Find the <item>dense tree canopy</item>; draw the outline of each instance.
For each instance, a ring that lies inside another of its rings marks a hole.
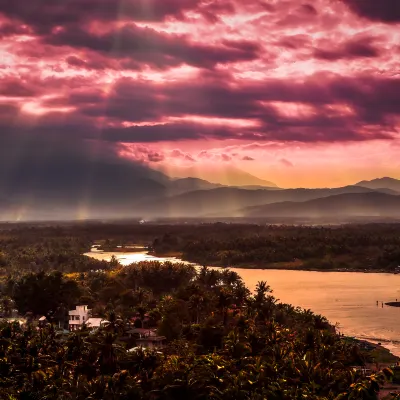
[[[80,295],[80,290],[78,285],[75,281],[64,278],[62,273],[58,271],[47,274],[43,272],[35,273],[31,273],[23,276],[20,280],[7,282],[8,289],[9,293],[13,299],[17,308],[20,313],[25,314],[30,311],[35,315],[46,315],[49,313],[54,313],[60,306],[69,307],[75,304]]]
[[[356,345],[339,336],[324,317],[276,301],[267,282],[259,282],[254,293],[249,292],[238,275],[228,270],[214,270],[204,267],[199,270],[184,264],[141,263],[107,272],[86,273],[83,280],[79,273],[75,281],[67,280],[59,273],[25,275],[14,285],[24,289],[28,295],[37,289],[39,306],[45,308],[40,290],[60,289],[64,296],[77,302],[82,293],[92,298],[99,311],[109,322],[93,333],[85,329],[63,338],[52,325],[38,329],[31,325],[22,328],[18,323],[0,323],[0,392],[8,399],[157,399],[213,399],[217,400],[250,399],[274,399],[278,400],[305,399],[376,399],[379,388],[392,375],[389,370],[370,378],[365,378],[351,366],[364,364],[369,358]],[[160,352],[143,350],[127,351],[136,344],[126,333],[133,326],[157,329],[159,334],[167,337],[168,346]],[[28,307],[16,288],[13,295],[18,307]],[[46,307],[54,308],[59,298],[55,297]]]
[[[124,268],[115,262],[98,262],[82,255],[96,241],[115,247],[134,243],[149,244],[156,238],[154,251],[182,251],[185,258],[206,263],[240,263],[255,259],[259,262],[280,262],[302,256],[304,260],[332,257],[335,261],[342,253],[351,258],[360,253],[361,260],[369,259],[372,267],[384,260],[397,260],[399,229],[397,225],[326,228],[244,226],[241,232],[238,226],[219,224],[191,226],[149,226],[141,228],[137,226],[89,225],[59,227],[14,228],[0,231],[1,309],[7,316],[14,307],[22,314],[46,315],[52,324],[40,329],[30,317],[26,326],[0,321],[0,399],[132,399],[165,400],[179,399],[252,400],[265,399],[288,400],[295,399],[326,400],[377,399],[379,388],[393,375],[389,369],[367,378],[352,367],[373,361],[369,352],[363,350],[354,342],[340,336],[324,317],[278,302],[267,282],[259,282],[254,293],[250,293],[237,273],[226,269],[196,268],[191,265],[153,262],[133,264]],[[68,309],[79,304],[88,304],[94,316],[109,321],[101,328],[92,332],[85,328],[66,336],[56,329]],[[167,347],[161,351],[135,350],[137,338],[129,334],[134,327],[153,329],[166,338]]]

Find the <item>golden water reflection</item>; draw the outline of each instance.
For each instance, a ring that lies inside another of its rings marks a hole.
[[[328,318],[331,323],[338,323],[340,331],[348,335],[380,342],[394,353],[400,356],[400,308],[382,306],[382,302],[400,300],[400,275],[367,273],[325,272],[273,270],[249,269],[232,269],[240,275],[249,289],[254,290],[258,281],[265,280],[273,288],[275,296],[283,302],[309,309]],[[134,262],[155,260],[179,262],[181,260],[174,258],[160,258],[149,255],[145,252],[125,253],[105,253],[97,251],[93,251],[85,255],[104,260],[110,260],[113,255],[119,260],[122,265],[128,265]]]

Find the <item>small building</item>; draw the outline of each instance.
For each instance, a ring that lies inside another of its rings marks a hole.
[[[101,318],[91,318],[91,317],[86,321],[85,325],[89,328],[92,329],[96,329],[101,327],[106,323],[108,323],[108,321]]]
[[[47,316],[43,316],[39,318],[38,323],[38,327],[43,328],[50,323],[48,321],[46,317]]]
[[[138,339],[136,339],[136,345],[140,347],[147,348],[151,350],[156,349],[160,349],[164,347],[166,342],[166,337],[164,336],[147,336],[149,337],[145,337]]]
[[[154,329],[139,328],[135,328],[128,331],[129,336],[135,338],[136,346],[138,347],[147,348],[151,350],[156,349],[162,348],[165,346],[166,338],[165,336],[158,336],[156,330]]]
[[[130,337],[133,337],[138,339],[141,338],[152,337],[157,336],[156,330],[154,329],[138,328],[134,328],[127,331],[127,332]]]
[[[69,331],[75,331],[80,329],[87,321],[90,317],[90,314],[91,310],[87,308],[89,307],[86,305],[79,305],[78,307],[77,305],[75,310],[70,310],[69,313],[69,319],[68,323],[69,327]]]

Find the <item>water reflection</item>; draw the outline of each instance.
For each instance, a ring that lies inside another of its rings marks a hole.
[[[400,275],[359,273],[296,271],[245,269],[233,269],[241,276],[249,289],[253,290],[259,280],[266,280],[274,290],[274,295],[283,302],[310,309],[316,313],[324,315],[333,323],[338,323],[340,331],[348,335],[380,342],[400,357],[400,308],[382,306],[381,302],[395,301],[400,298]],[[101,252],[97,250],[85,254],[101,260],[110,260],[113,255],[124,265],[142,261],[161,261],[182,262],[176,258],[160,258],[149,255],[145,252],[123,253]]]

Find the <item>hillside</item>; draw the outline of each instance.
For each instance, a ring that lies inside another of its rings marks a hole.
[[[192,177],[186,178],[172,179],[166,186],[167,190],[170,195],[176,195],[191,191],[202,190],[208,190],[218,188],[224,186],[216,183],[212,183],[206,180],[201,179]]]
[[[273,187],[278,187],[275,183],[259,178],[232,165],[220,165],[214,164],[212,165],[204,165],[200,168],[196,167],[184,168],[174,171],[173,175],[180,178],[191,177],[209,181],[209,182],[227,186],[239,187],[240,186],[250,186]]]
[[[368,193],[347,193],[301,202],[283,202],[248,208],[242,211],[245,217],[303,217],[314,218],[337,217],[400,217],[400,196],[396,196],[383,193],[373,192]]]
[[[384,177],[382,178],[374,179],[369,181],[365,180],[357,183],[356,186],[360,186],[372,189],[379,189],[384,188],[392,190],[400,193],[400,180],[388,177]]]
[[[193,217],[216,216],[238,217],[244,216],[241,210],[247,207],[269,204],[288,201],[293,202],[305,201],[345,193],[369,193],[373,190],[355,186],[347,186],[347,187],[331,189],[303,189],[269,190],[248,190],[224,187],[216,189],[196,191],[166,198],[162,198],[151,201],[139,202],[134,210],[145,218],[166,217]]]

